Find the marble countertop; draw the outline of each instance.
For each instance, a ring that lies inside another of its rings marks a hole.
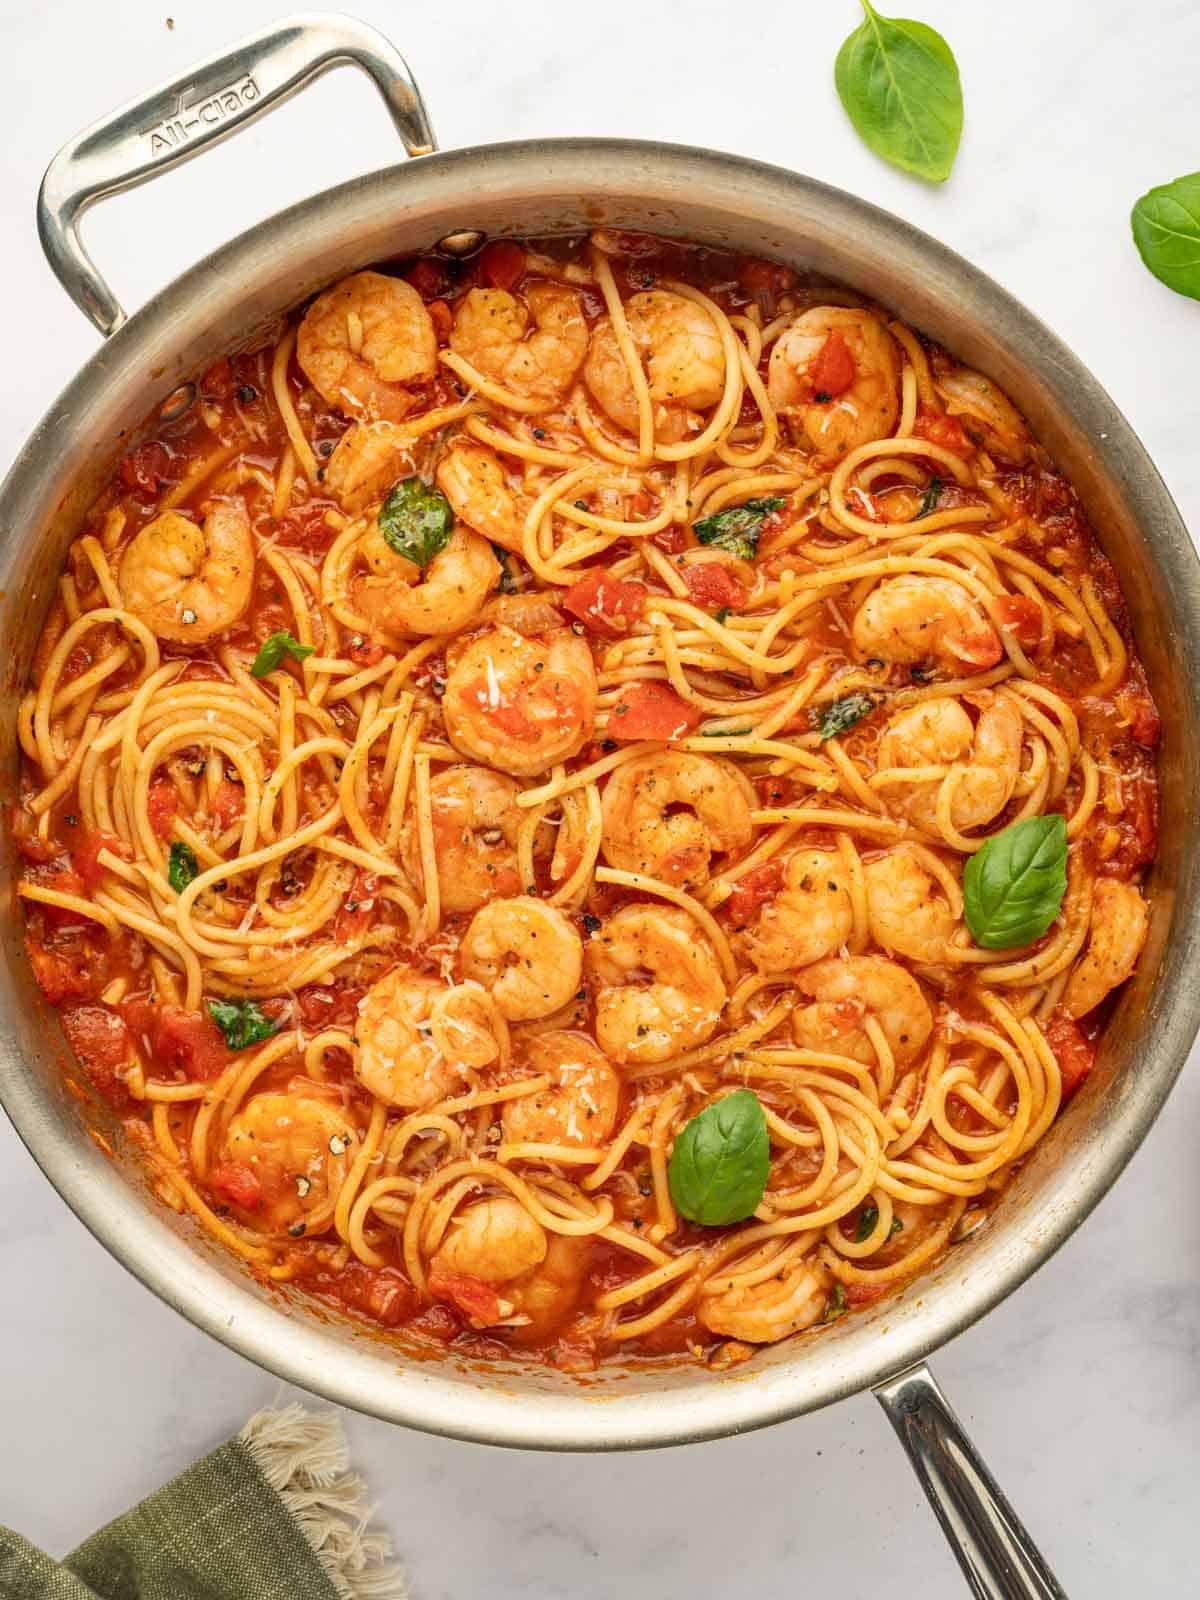
[[[797,167],[905,215],[989,270],[1056,329],[1108,387],[1145,441],[1190,521],[1200,527],[1200,455],[1195,446],[1200,307],[1162,289],[1143,269],[1128,238],[1128,207],[1145,188],[1200,166],[1194,92],[1200,13],[1189,0],[1010,0],[990,7],[921,0],[903,4],[951,38],[964,75],[968,121],[954,178],[935,192],[881,165],[858,142],[835,101],[831,63],[857,7],[761,0],[752,15],[721,0],[693,0],[681,24],[675,4],[527,0],[518,16],[481,0],[403,9],[365,0],[353,8],[395,37],[419,76],[443,143],[613,132],[711,145]],[[736,1440],[633,1457],[523,1457],[436,1440],[347,1415],[355,1451],[404,1555],[416,1600],[752,1594],[920,1592],[935,1600],[965,1591],[875,1402],[862,1397],[786,1426]],[[1194,1061],[1129,1172],[1085,1228],[1030,1284],[936,1358],[938,1376],[1071,1594],[1092,1600],[1179,1591],[1179,1572],[1194,1567],[1196,1435],[1200,1419],[1200,1063]],[[57,1554],[225,1436],[279,1391],[275,1381],[197,1332],[150,1296],[84,1233],[3,1122],[0,1126],[0,1518]],[[96,342],[43,264],[33,225],[34,194],[47,158],[79,126],[279,13],[281,0],[121,0],[114,6],[37,7],[1,0],[0,233],[5,240],[5,374],[0,390],[0,468]],[[127,305],[136,305],[204,250],[286,203],[395,157],[395,139],[375,98],[352,74],[337,74],[203,161],[95,212],[85,230],[94,255]]]

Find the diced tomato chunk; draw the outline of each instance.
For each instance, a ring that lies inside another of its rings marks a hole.
[[[480,255],[478,263],[478,274],[480,282],[485,286],[511,291],[525,274],[527,262],[526,252],[519,244],[509,240],[496,240],[486,245]]]
[[[153,497],[176,476],[176,459],[165,444],[157,440],[146,440],[123,457],[118,467],[118,476],[122,484],[139,497]]]
[[[1138,775],[1132,783],[1125,786],[1126,804],[1125,820],[1132,840],[1128,853],[1134,868],[1145,865],[1153,860],[1157,852],[1159,825],[1159,788],[1154,773]]]
[[[145,1000],[126,1001],[121,1009],[134,1041],[147,1050],[156,1072],[170,1074],[179,1071],[192,1082],[208,1081],[219,1075],[229,1061],[230,1053],[220,1029],[208,1015],[172,1005],[161,1005]]]
[[[748,259],[742,263],[738,271],[738,286],[749,295],[771,297],[783,294],[796,284],[796,275],[793,270],[779,263],[760,259]]]
[[[1057,1060],[1062,1080],[1063,1098],[1068,1099],[1085,1080],[1093,1067],[1096,1051],[1096,1042],[1088,1038],[1075,1020],[1061,1015],[1053,1018],[1046,1029],[1046,1039]]]
[[[494,1288],[478,1278],[468,1274],[435,1271],[430,1275],[429,1284],[431,1293],[435,1298],[448,1301],[478,1326],[491,1326],[502,1320],[499,1298]]]
[[[210,814],[220,829],[228,828],[241,819],[244,810],[245,796],[243,786],[224,779],[216,787],[209,809]]]
[[[700,709],[684,700],[668,685],[654,681],[631,684],[622,694],[614,708],[607,727],[608,737],[627,742],[641,740],[670,740],[682,737],[695,728],[705,715]]]
[[[179,794],[174,782],[166,778],[158,778],[151,783],[148,793],[148,811],[152,830],[158,838],[162,839],[168,836],[179,805]]]
[[[1118,706],[1128,724],[1130,734],[1136,743],[1148,750],[1156,749],[1161,737],[1161,718],[1148,692],[1143,689],[1128,688],[1119,690],[1115,698]]]
[[[409,1280],[396,1268],[387,1267],[380,1269],[364,1268],[360,1288],[360,1307],[364,1313],[383,1326],[394,1327],[407,1320],[417,1307],[418,1297]]]
[[[680,570],[688,589],[691,600],[698,606],[718,609],[739,607],[745,603],[746,591],[725,565],[717,560],[705,560],[686,565]]]
[[[949,643],[949,648],[966,664],[979,670],[985,670],[1001,661],[1004,655],[1004,648],[996,632],[989,626],[968,634],[964,634]]]
[[[222,1200],[243,1210],[253,1211],[261,1207],[263,1200],[262,1184],[253,1168],[246,1163],[229,1161],[212,1168],[207,1180],[209,1189]]]
[[[296,998],[303,1020],[308,1024],[317,1028],[332,1027],[353,1027],[357,1021],[359,1004],[365,992],[362,988],[349,985],[310,985],[298,990]]]
[[[678,523],[673,523],[665,529],[651,536],[653,543],[670,554],[678,554],[688,549],[691,543],[687,527]]]
[[[593,631],[615,637],[626,635],[643,615],[648,592],[646,586],[638,581],[616,578],[605,569],[600,568],[588,573],[567,590],[562,600],[562,606]]]
[[[222,357],[205,372],[200,381],[200,390],[203,395],[216,399],[227,399],[232,393],[236,385],[236,381],[231,361],[228,357]]]
[[[359,868],[348,894],[336,917],[334,935],[337,942],[346,943],[360,938],[373,921],[378,907],[378,877]]]
[[[778,858],[772,858],[748,872],[736,881],[725,903],[726,908],[733,924],[738,927],[744,926],[751,922],[760,906],[772,899],[783,885],[784,863]]]
[[[32,814],[15,804],[11,809],[11,824],[15,843],[20,854],[27,860],[40,865],[48,864],[58,852],[37,833],[37,821]]]
[[[123,1070],[130,1062],[130,1044],[128,1032],[122,1018],[108,1006],[97,1004],[82,1004],[65,1007],[61,1015],[62,1025],[69,1044],[97,1093],[116,1111],[127,1111],[133,1103],[124,1084]]]
[[[853,1309],[858,1308],[874,1302],[887,1292],[887,1286],[883,1284],[875,1284],[859,1282],[854,1282],[845,1286],[845,1296],[847,1306]]]
[[[460,692],[461,702],[472,714],[483,714],[495,728],[508,737],[522,743],[534,744],[540,739],[543,723],[529,714],[517,700],[503,697],[497,699],[493,685],[483,673],[465,683]],[[562,720],[574,716],[582,703],[572,685],[556,681],[556,692],[552,697],[533,689],[526,698],[526,703],[539,703],[545,708],[549,700],[551,713]]]
[[[426,257],[416,261],[407,273],[408,281],[426,301],[442,296],[446,280],[446,275],[443,263],[433,258]]]
[[[350,658],[357,665],[364,668],[376,665],[382,659],[385,652],[381,643],[365,638],[353,640],[347,651]]]
[[[809,366],[808,377],[816,396],[839,397],[853,385],[857,371],[854,356],[842,332],[835,328],[826,338]]]
[[[118,837],[104,830],[98,830],[86,835],[77,847],[72,850],[72,863],[85,891],[93,891],[103,879],[108,869],[101,865],[98,858],[102,850],[126,860],[130,859],[130,850]]]
[[[429,302],[427,307],[437,340],[441,344],[448,340],[453,324],[453,315],[450,307],[446,300],[440,298]]]
[[[332,508],[331,502],[317,499],[290,509],[278,523],[278,535],[281,544],[313,554],[319,554],[327,550],[335,536],[335,530],[327,520],[327,514]],[[265,619],[260,609],[256,608],[256,620],[261,627]],[[259,639],[265,639],[267,633],[259,632]]]
[[[89,998],[93,992],[92,976],[83,962],[58,950],[48,948],[30,939],[26,942],[34,974],[49,1003],[58,1007],[66,1000]]]
[[[1000,595],[995,604],[996,616],[1001,625],[1009,629],[1022,646],[1031,647],[1037,644],[1042,634],[1042,610],[1038,603],[1028,595]]]
[[[973,447],[957,418],[929,412],[920,412],[914,426],[914,433],[919,437],[959,455],[966,456],[972,453]]]

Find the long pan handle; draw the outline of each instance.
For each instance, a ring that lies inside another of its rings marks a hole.
[[[124,323],[126,313],[82,244],[78,224],[85,211],[98,201],[156,178],[246,127],[334,67],[355,65],[373,81],[409,154],[419,156],[436,148],[432,128],[419,90],[402,55],[382,35],[358,20],[333,13],[298,13],[274,23],[194,67],[182,77],[116,110],[69,141],[56,155],[45,174],[38,199],[38,230],[48,262],[72,299],[106,338]]]
[[[988,1471],[928,1368],[921,1362],[874,1389],[905,1450],[973,1594],[980,1600],[1066,1600],[1065,1594],[1001,1489]]]

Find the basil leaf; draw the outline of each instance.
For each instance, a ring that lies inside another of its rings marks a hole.
[[[270,635],[261,646],[250,669],[253,677],[262,678],[278,668],[287,654],[301,662],[314,652],[315,646],[301,644],[288,631],[279,631]]]
[[[692,529],[702,544],[722,548],[744,560],[752,560],[755,556],[763,522],[768,515],[784,506],[786,500],[781,497],[751,498],[741,505],[727,508],[694,524]]]
[[[447,499],[440,491],[414,476],[395,484],[378,513],[377,522],[384,539],[394,551],[424,569],[446,545],[454,525],[454,514]]]
[[[824,1313],[821,1319],[822,1323],[830,1323],[844,1314],[848,1309],[845,1288],[839,1280],[835,1285],[829,1296]]]
[[[1145,265],[1165,285],[1181,295],[1200,300],[1200,171],[1180,177],[1167,184],[1153,188],[1139,198],[1132,210],[1131,221],[1134,241]]]
[[[264,1014],[256,1002],[248,1000],[230,1002],[212,1000],[208,1002],[209,1014],[222,1032],[227,1046],[233,1050],[241,1050],[272,1037],[278,1030],[278,1025]]]
[[[855,1236],[855,1242],[861,1243],[868,1239],[876,1227],[879,1216],[878,1208],[872,1204],[868,1204],[861,1214]]]
[[[889,1232],[889,1240],[904,1229],[904,1224],[900,1219],[894,1217]]]
[[[856,131],[873,152],[899,168],[935,182],[945,181],[952,169],[962,132],[963,104],[959,70],[951,48],[939,33],[921,22],[881,16],[867,0],[862,0],[866,19],[844,42],[835,61],[835,79],[838,95]]]
[[[856,691],[829,704],[812,714],[819,729],[821,742],[838,736],[853,727],[875,709],[876,701],[871,695],[863,691]]]
[[[749,1090],[738,1090],[711,1105],[690,1120],[676,1139],[667,1171],[672,1202],[683,1217],[706,1226],[721,1226],[749,1218],[761,1201],[769,1172],[769,1144],[765,1114],[757,1096]]]
[[[181,841],[174,841],[169,849],[168,880],[172,889],[179,895],[197,877],[199,870],[196,856],[190,847]]]
[[[1004,949],[1027,945],[1042,936],[1058,916],[1066,888],[1067,834],[1065,817],[1058,814],[1026,818],[987,840],[980,850],[968,859],[963,878],[965,922],[977,944],[986,949]]]
[[[701,730],[701,737],[725,738],[730,737],[744,737],[749,735],[754,731],[751,725],[737,728],[707,729]]]
[[[931,479],[917,514],[917,520],[933,513],[940,499],[944,486],[943,481],[935,475]]]

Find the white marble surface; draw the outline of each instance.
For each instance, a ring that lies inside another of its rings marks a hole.
[[[966,83],[967,127],[954,179],[936,193],[883,167],[857,142],[833,95],[831,63],[856,7],[762,0],[758,4],[527,0],[519,11],[478,0],[403,8],[363,0],[360,12],[394,35],[419,75],[445,145],[536,135],[621,133],[712,145],[794,166],[868,197],[935,233],[993,273],[1056,328],[1117,396],[1193,522],[1200,527],[1200,456],[1195,449],[1200,307],[1171,295],[1144,273],[1128,238],[1127,209],[1144,188],[1200,166],[1194,96],[1200,13],[1190,0],[1008,0],[992,6],[906,0],[953,41]],[[903,1592],[917,1586],[932,1600],[964,1591],[875,1403],[860,1398],[803,1421],[739,1440],[632,1458],[512,1458],[347,1417],[354,1444],[407,1561],[416,1600],[682,1595]],[[1200,1364],[1200,1087],[1194,1063],[1129,1173],[1081,1234],[1026,1288],[938,1358],[937,1371],[1071,1593],[1096,1599],[1193,1591]],[[156,1303],[83,1232],[3,1124],[0,1139],[0,1517],[58,1553],[238,1426],[278,1386]],[[0,2],[0,235],[4,242],[4,362],[0,393],[0,468],[96,341],[43,266],[32,223],[35,188],[49,154],[81,124],[274,15],[281,0],[111,0],[105,4]],[[126,303],[134,306],[207,247],[292,199],[393,158],[396,149],[381,108],[352,75],[339,74],[206,160],[97,212],[87,225],[93,251]]]

